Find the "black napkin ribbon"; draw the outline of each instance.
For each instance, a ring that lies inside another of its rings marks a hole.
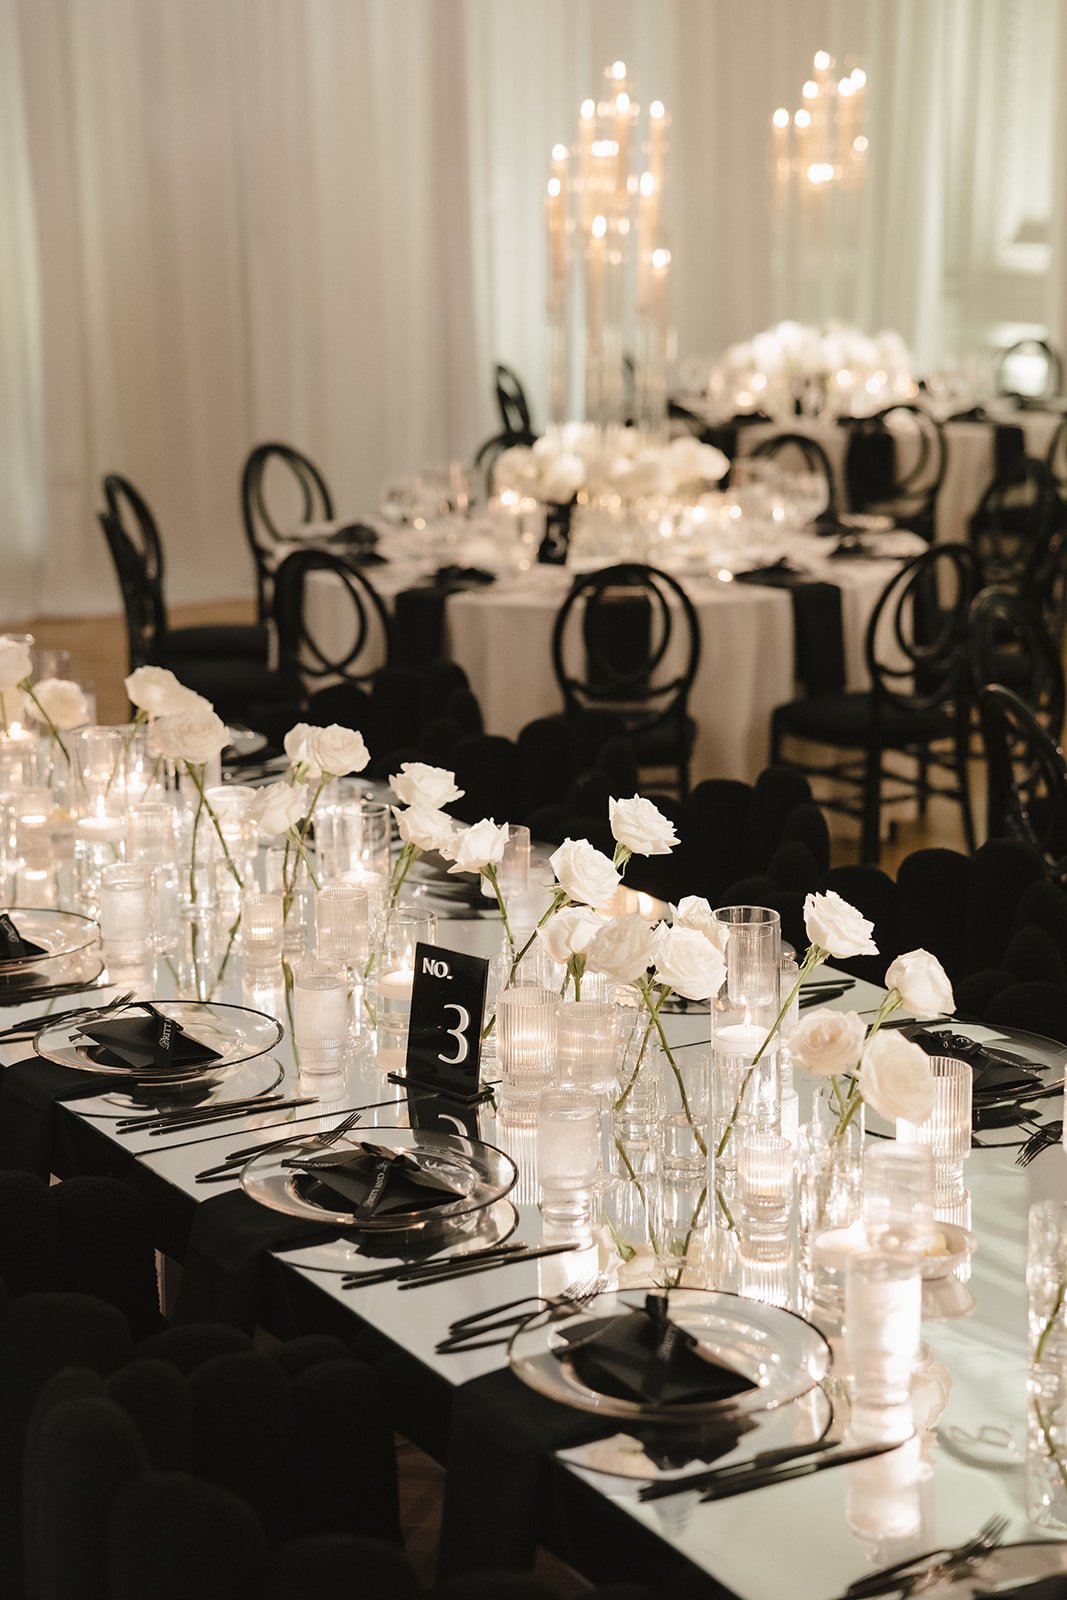
[[[571,1365],[582,1381],[597,1392],[620,1399],[657,1404],[681,1404],[724,1399],[752,1390],[756,1385],[743,1374],[700,1353],[696,1338],[670,1319],[668,1303],[663,1295],[647,1295],[644,1309],[582,1322],[574,1328],[560,1330],[565,1343],[555,1350],[556,1358]]]
[[[306,1199],[335,1208],[339,1200],[359,1221],[366,1222],[376,1216],[423,1210],[446,1204],[459,1197],[460,1191],[439,1176],[428,1171],[406,1153],[363,1141],[356,1149],[290,1157],[284,1164],[307,1175],[313,1182],[303,1190]]]
[[[129,1069],[136,1072],[173,1072],[218,1061],[221,1054],[186,1033],[174,1019],[163,1014],[151,1004],[137,1014],[126,1014],[85,1025],[82,1032],[95,1042],[88,1054],[96,1064]]]
[[[0,967],[7,963],[45,954],[45,948],[25,938],[19,931],[8,912],[0,912]]]
[[[765,587],[782,588],[791,592],[794,624],[794,670],[796,678],[803,683],[811,695],[834,693],[844,688],[846,682],[840,589],[836,585],[812,580],[781,561],[772,565],[736,574],[735,581]]]

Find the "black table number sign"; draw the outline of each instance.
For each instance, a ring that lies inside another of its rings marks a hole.
[[[482,1090],[479,1080],[481,1039],[489,962],[484,959],[422,943],[416,946],[406,1065],[406,1081],[412,1085],[469,1105],[489,1097],[491,1090]]]

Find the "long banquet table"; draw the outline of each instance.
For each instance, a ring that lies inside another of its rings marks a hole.
[[[725,572],[679,575],[696,611],[701,631],[701,655],[689,705],[698,730],[692,760],[692,781],[715,776],[752,782],[767,762],[771,712],[796,694],[793,599],[784,589],[737,582]],[[449,593],[444,608],[443,653],[463,667],[481,707],[487,732],[514,738],[532,720],[560,712],[562,701],[552,668],[551,643],[554,618],[574,578],[570,570],[536,565],[527,572],[499,578],[493,585]],[[925,547],[913,534],[882,535],[877,558],[831,559],[824,553],[829,542],[797,537],[797,559],[811,580],[836,585],[840,591],[846,687],[865,688],[864,640],[867,621],[878,597],[904,557]],[[307,628],[322,650],[336,659],[348,648],[352,623],[350,605],[332,573],[311,573],[306,596]],[[408,555],[409,542],[395,532],[382,534],[382,550],[399,547],[401,555],[369,573],[376,588],[390,603],[401,590],[426,579],[433,563]],[[677,654],[664,662],[664,673],[677,669]],[[380,664],[369,658],[358,662],[358,671]]]
[[[692,1492],[650,1505],[638,1501],[635,1484],[581,1470],[550,1452],[537,1495],[537,1527],[542,1539],[572,1557],[590,1577],[643,1579],[665,1594],[677,1578],[688,1595],[733,1595],[745,1600],[829,1600],[854,1579],[889,1560],[970,1537],[989,1514],[1001,1511],[1009,1520],[1008,1540],[1040,1536],[1026,1521],[1024,1470],[1026,1419],[1024,1266],[1027,1204],[1039,1196],[1067,1196],[1067,1160],[1057,1144],[1024,1171],[1013,1165],[1011,1148],[975,1150],[966,1168],[979,1244],[969,1287],[975,1302],[971,1316],[924,1324],[924,1333],[948,1391],[943,1412],[923,1439],[923,1460],[892,1456],[713,1504],[701,1504]],[[558,1261],[518,1264],[411,1296],[390,1283],[346,1294],[338,1278],[307,1267],[307,1246],[273,1252],[257,1281],[255,1320],[281,1334],[325,1328],[373,1343],[392,1382],[397,1425],[418,1443],[445,1459],[449,1412],[463,1417],[464,1386],[505,1366],[501,1349],[442,1356],[433,1347],[456,1316],[559,1285]],[[45,1165],[60,1176],[89,1171],[114,1173],[144,1190],[156,1217],[158,1246],[179,1261],[185,1259],[191,1233],[205,1208],[223,1206],[236,1181],[208,1190],[195,1182],[196,1170],[220,1160],[265,1127],[277,1126],[279,1136],[332,1126],[341,1116],[338,1104],[291,1112],[280,1123],[263,1114],[245,1116],[211,1132],[119,1135],[113,1106],[90,1100],[66,1100],[51,1106]],[[440,921],[439,944],[489,955],[500,939],[495,919]],[[392,1091],[378,1066],[350,1066],[340,1107],[384,1100]],[[666,1019],[673,1046],[697,1048],[708,1041],[708,1015],[694,1012]],[[872,1014],[882,991],[860,981],[834,1004]],[[473,1507],[476,1516],[506,1518],[517,1484],[505,1473],[498,1504]],[[1008,1447],[975,1451],[965,1443],[989,1427],[1003,1430]],[[521,1205],[519,1235],[535,1243],[541,1230],[535,1206]],[[296,1085],[288,1038],[276,1051],[287,1091]],[[238,960],[218,998],[246,999]],[[28,1054],[25,1047],[0,1048],[2,1069]],[[149,973],[145,992],[165,998],[165,979]],[[366,1115],[367,1129],[396,1115],[381,1109]],[[490,1117],[482,1132],[491,1140],[507,1135]],[[0,1096],[3,1116],[18,1115],[20,1107]],[[463,1483],[449,1513],[463,1515]],[[8,1007],[3,1021],[14,1021],[28,1008]],[[94,1004],[116,993],[114,986],[94,993]],[[501,1414],[500,1435],[511,1432],[512,1419]]]

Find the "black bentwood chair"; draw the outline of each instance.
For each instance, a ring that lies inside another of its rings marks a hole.
[[[1067,497],[1067,416],[1064,416],[1058,425],[1050,443],[1046,459],[1046,463],[1061,499]]]
[[[833,470],[827,453],[818,441],[806,434],[786,432],[764,439],[751,453],[751,459],[776,461],[784,470],[799,470],[821,477],[825,483],[827,496],[825,510],[819,515],[823,521],[832,522],[836,520],[838,499]]]
[[[356,561],[343,554],[310,547],[287,556],[275,573],[273,607],[280,669],[301,678],[308,690],[309,713],[323,722],[339,721],[369,734],[370,709],[377,680],[392,661],[392,628],[383,600]],[[308,618],[307,587],[309,578],[318,572],[331,576],[331,622],[337,629],[338,646],[327,645],[313,630]]]
[[[1061,653],[1040,612],[1009,589],[995,586],[983,590],[972,603],[967,626],[968,656],[976,695],[992,683],[1011,688],[1024,701],[1053,740],[1058,742],[1062,734],[1065,705],[1065,680]]]
[[[919,406],[899,403],[853,425],[846,460],[846,479],[852,512],[890,516],[895,524],[912,530],[931,542],[934,538],[936,501],[944,481],[947,464],[947,448],[943,425]]]
[[[129,480],[118,474],[109,474],[101,481],[107,509],[99,514],[122,589],[126,612],[131,667],[149,662],[170,666],[181,676],[177,663],[186,660],[229,658],[267,664],[268,638],[265,627],[245,625],[221,625],[173,628],[169,625],[165,600],[165,560],[158,525],[143,496]]]
[[[1060,745],[1052,738],[1018,694],[995,683],[982,690],[979,706],[988,767],[990,836],[1007,836],[1022,840],[1040,854],[1048,877],[1061,885],[1067,880],[1067,763]]]
[[[996,359],[995,374],[996,391],[999,395],[1032,401],[1050,400],[1062,392],[1063,369],[1061,356],[1047,340],[1036,338],[1022,339],[1000,351]],[[1037,381],[1032,381],[1036,370]],[[1038,359],[1035,367],[1034,356]]]
[[[969,850],[975,848],[967,771],[968,722],[971,700],[965,657],[966,618],[978,582],[975,556],[962,544],[938,544],[903,566],[882,592],[868,625],[865,652],[871,688],[863,691],[842,691],[795,701],[777,708],[772,717],[772,764],[782,764],[782,742],[788,737],[855,753],[825,766],[792,762],[810,777],[830,778],[852,793],[820,800],[821,806],[861,818],[863,862],[879,861],[883,785],[891,781],[897,794],[916,794],[922,804],[930,792],[958,800]],[[916,757],[917,777],[885,768],[888,751]],[[929,767],[946,770],[951,780],[938,789],[929,784]]]
[[[969,521],[969,539],[980,565],[984,583],[1010,588],[1041,609],[1057,632],[1062,632],[1063,615],[1064,526],[1067,516],[1047,464],[1039,460],[1021,455],[992,480]]]
[[[500,429],[480,446],[474,457],[474,468],[484,473],[487,494],[491,486],[492,473],[496,460],[503,451],[517,445],[532,445],[538,437],[533,427],[530,409],[523,385],[513,370],[505,365],[497,363],[494,372],[494,391],[500,418]]]
[[[555,620],[552,642],[553,668],[564,699],[564,716],[570,721],[596,709],[610,714],[616,730],[627,736],[640,769],[673,769],[680,797],[689,790],[689,761],[696,729],[687,709],[701,649],[700,626],[694,607],[681,585],[669,574],[644,564],[624,563],[577,577]]]
[[[253,448],[243,467],[241,489],[243,522],[256,573],[258,613],[262,622],[269,615],[274,573],[279,561],[279,547],[291,540],[301,524],[334,520],[334,509],[330,491],[320,470],[305,456],[293,447],[280,442],[266,442]],[[268,478],[273,478],[273,494],[268,495]]]

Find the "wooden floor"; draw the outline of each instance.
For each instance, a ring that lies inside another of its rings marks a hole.
[[[9,631],[29,631],[42,647],[66,648],[70,652],[72,677],[95,686],[98,715],[101,721],[119,721],[127,712],[122,683],[126,670],[125,631],[120,617],[34,619]],[[400,1441],[401,1510],[407,1552],[423,1583],[432,1583],[443,1494],[444,1472],[434,1461],[406,1441]],[[927,844],[963,848],[957,807],[944,801],[932,800],[926,818],[901,824],[887,844],[882,863],[891,873],[901,859],[911,851]],[[173,626],[254,621],[252,603],[233,602],[174,609],[171,620]],[[549,1556],[541,1554],[535,1571],[561,1597],[579,1596],[587,1587],[580,1578]],[[835,841],[834,862],[844,862],[855,858],[855,848],[843,837]],[[980,795],[982,785],[976,773],[975,792]]]

